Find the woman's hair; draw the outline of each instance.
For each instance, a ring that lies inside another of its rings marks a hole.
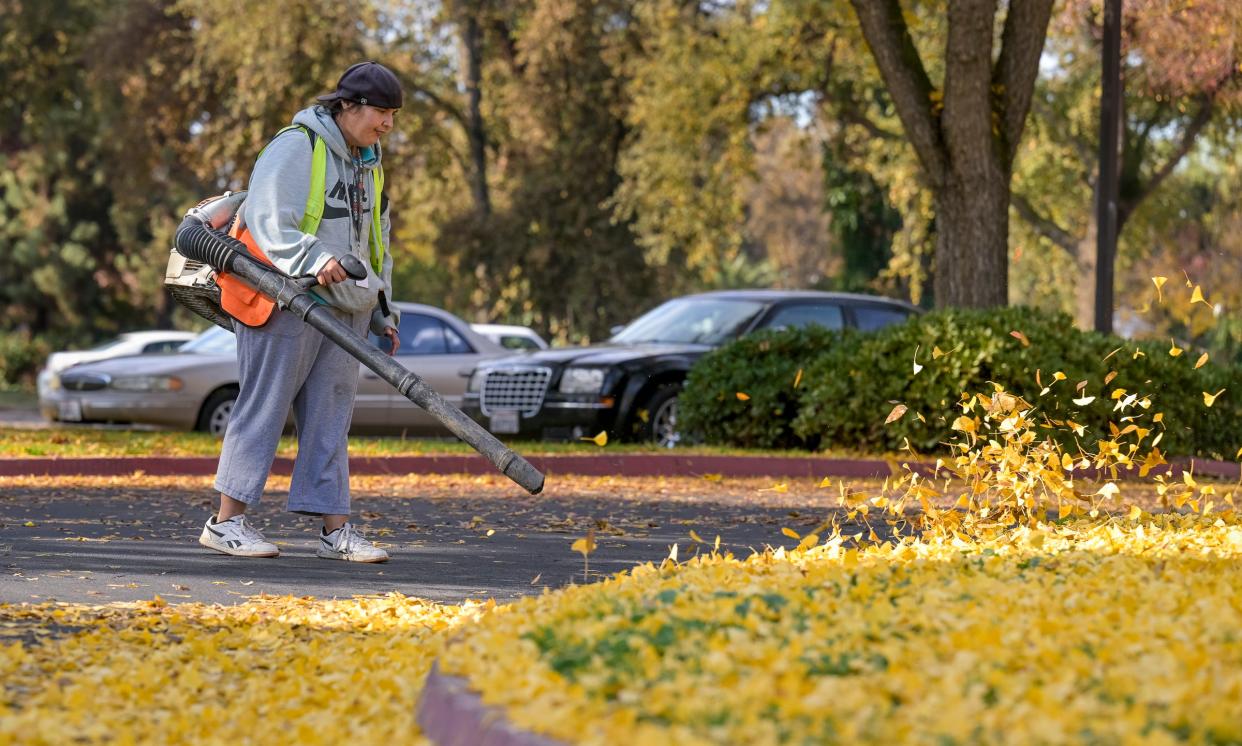
[[[344,98],[336,98],[324,102],[320,102],[328,111],[332,116],[336,116],[345,110],[347,104],[357,105],[357,103]]]

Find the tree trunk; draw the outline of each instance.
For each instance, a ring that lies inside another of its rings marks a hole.
[[[934,293],[936,306],[986,307],[1005,306],[1008,302],[1008,222],[1009,178],[1001,174],[967,177],[959,173],[950,178],[935,194],[937,240],[935,258]]]
[[[487,183],[486,134],[481,106],[481,86],[482,40],[477,8],[469,7],[463,11],[461,38],[461,58],[468,98],[468,106],[466,128],[473,168],[470,178],[472,194],[477,212],[484,217],[491,215],[490,197]]]
[[[1098,261],[1098,226],[1096,206],[1099,198],[1098,190],[1093,189],[1092,209],[1089,214],[1085,233],[1079,239],[1076,246],[1076,264],[1077,268],[1075,294],[1075,323],[1082,330],[1093,330],[1095,325],[1096,276]]]

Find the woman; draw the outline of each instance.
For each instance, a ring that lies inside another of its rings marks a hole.
[[[379,140],[393,128],[393,117],[402,104],[402,90],[394,73],[376,62],[363,62],[350,67],[340,78],[337,89],[294,117],[293,126],[279,133],[260,154],[253,171],[241,217],[255,244],[275,266],[290,275],[316,275],[319,285],[314,291],[340,319],[362,335],[369,329],[391,340],[391,355],[397,352],[399,316],[383,299],[392,295],[388,202],[378,193],[382,184]],[[215,483],[220,495],[220,509],[204,526],[199,543],[213,550],[240,557],[276,557],[280,550],[244,517],[245,509],[259,501],[291,406],[299,442],[286,509],[323,518],[317,556],[356,562],[384,562],[389,555],[362,536],[349,521],[350,503],[347,437],[357,387],[358,363],[323,335],[286,311],[277,310],[264,325],[254,328],[235,322],[241,387],[225,435]],[[312,180],[312,156],[317,138],[327,147],[322,216],[310,233],[303,230]],[[368,276],[360,281],[348,278],[337,258],[351,253],[368,266]]]

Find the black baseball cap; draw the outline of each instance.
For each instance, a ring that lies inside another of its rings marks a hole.
[[[400,109],[403,102],[403,95],[399,80],[393,72],[382,64],[372,61],[365,61],[350,66],[340,78],[335,91],[318,97],[318,101],[325,104],[338,100],[346,100],[387,109]]]

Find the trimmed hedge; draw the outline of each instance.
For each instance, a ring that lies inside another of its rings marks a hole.
[[[1163,411],[1166,431],[1159,447],[1167,454],[1231,459],[1242,442],[1242,370],[1209,363],[1195,370],[1196,353],[1169,356],[1169,343],[1137,342],[1075,329],[1069,317],[1020,307],[990,310],[951,310],[929,313],[871,334],[787,331],[747,337],[705,356],[689,377],[680,413],[687,430],[711,442],[748,447],[835,447],[893,451],[909,443],[924,453],[943,449],[962,392],[989,393],[992,381],[1030,402],[1051,419],[1071,419],[1087,428],[1080,442],[1087,449],[1123,416],[1142,415],[1138,424],[1155,429],[1150,417]],[[1118,389],[1152,398],[1152,407],[1116,412],[1112,392]],[[884,419],[899,401],[910,409],[900,420],[885,426]],[[1226,389],[1212,408],[1205,407],[1202,392],[1214,393]],[[796,392],[791,383],[798,367],[804,370],[802,385]],[[1070,400],[1091,395],[1096,400],[1081,408]],[[1051,391],[1041,398],[1035,372]],[[1053,431],[1072,447],[1074,438],[1067,432]],[[734,391],[748,392],[750,401],[737,401]],[[1055,372],[1063,372],[1067,379],[1054,383]],[[1021,331],[1030,346],[1010,334]],[[1117,374],[1106,386],[1103,379],[1114,370]],[[1075,387],[1083,380],[1089,382],[1080,394]],[[916,348],[920,372],[914,373]],[[933,358],[935,347],[947,354]]]
[[[805,437],[793,431],[792,424],[799,411],[799,403],[809,381],[806,371],[820,356],[839,345],[844,333],[812,326],[778,332],[766,331],[744,337],[709,353],[699,360],[690,371],[685,388],[678,401],[678,417],[687,431],[709,442],[756,448],[815,448],[818,436]],[[800,369],[803,375],[798,387],[794,387]],[[738,392],[748,396],[749,400],[738,399]]]
[[[40,338],[31,339],[25,335],[11,332],[6,333],[0,332],[0,385],[8,386],[34,383],[39,369],[50,352],[48,343]]]

